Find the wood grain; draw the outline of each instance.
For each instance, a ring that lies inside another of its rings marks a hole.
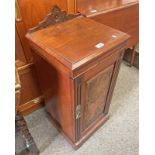
[[[108,90],[110,83],[110,81],[112,74],[114,66],[115,65],[112,65],[110,66],[96,75],[92,77],[93,78],[88,77],[86,78],[90,78],[86,82],[86,97],[85,101],[86,106],[85,109],[86,109],[84,113],[85,113],[84,123],[85,127],[83,128],[86,128],[94,122],[99,116],[103,114],[106,101],[106,97],[107,97]]]

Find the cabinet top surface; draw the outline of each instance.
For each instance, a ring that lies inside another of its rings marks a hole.
[[[81,65],[93,59],[93,58],[105,53],[117,46],[126,41],[129,37],[128,35],[122,32],[94,21],[87,18],[82,17],[78,17],[73,19],[69,21],[64,22],[60,24],[57,24],[53,26],[50,26],[46,28],[32,33],[28,33],[27,36],[26,36],[31,43],[31,46],[35,45],[36,46],[41,49],[41,53],[46,53],[49,57],[52,56],[66,66],[72,69],[72,70],[75,69]]]
[[[102,13],[112,11],[116,9],[120,9],[126,7],[136,4],[140,3],[139,2],[138,0],[77,0],[77,5],[78,11],[87,16],[91,16]]]

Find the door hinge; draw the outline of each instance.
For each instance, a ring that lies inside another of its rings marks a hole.
[[[81,105],[77,105],[76,108],[76,119],[79,119],[81,116]]]

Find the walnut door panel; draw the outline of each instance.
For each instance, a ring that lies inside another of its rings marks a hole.
[[[104,107],[105,107],[108,90],[110,83],[113,70],[114,66],[115,65],[111,65],[111,66],[107,68],[99,73],[94,77],[90,79],[86,82],[86,95],[85,104],[84,121],[84,128],[86,128],[90,126],[97,118],[104,114]]]
[[[114,64],[111,64],[111,65],[97,72],[97,69],[95,73],[94,71],[94,76],[88,73],[85,73],[85,78],[82,85],[82,94],[84,94],[82,100],[82,106],[83,108],[81,124],[82,129],[80,130],[84,131],[92,125],[99,118],[104,116],[104,111],[109,88],[110,86],[112,75],[113,74]],[[90,71],[91,73],[91,70]]]

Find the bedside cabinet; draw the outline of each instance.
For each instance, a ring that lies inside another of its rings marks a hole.
[[[48,113],[51,121],[73,146],[76,149],[84,143],[108,118],[108,111],[113,92],[120,66],[125,46],[129,38],[127,34],[84,17],[80,16],[73,19],[37,30],[27,34],[26,36],[33,51],[34,58],[41,89],[45,97],[46,107]]]

